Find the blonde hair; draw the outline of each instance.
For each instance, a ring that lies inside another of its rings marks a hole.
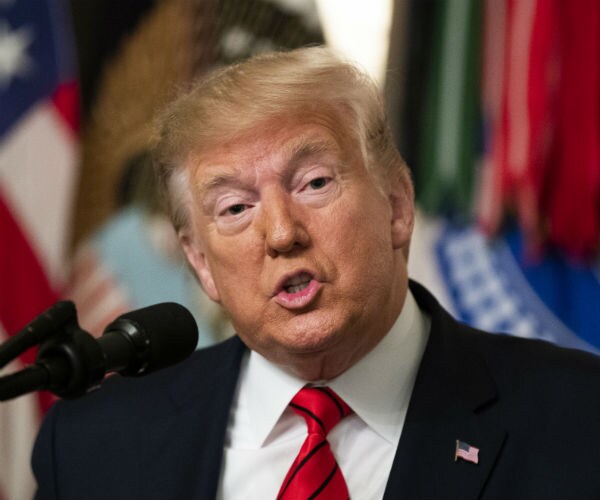
[[[186,160],[221,141],[248,130],[270,118],[298,114],[327,114],[359,143],[366,168],[383,180],[408,170],[394,144],[385,116],[381,95],[374,81],[354,65],[344,60],[325,47],[308,47],[285,52],[276,52],[260,55],[217,70],[192,84],[191,88],[169,104],[159,116],[157,122],[157,139],[154,156],[159,181],[165,195],[170,217],[177,230],[187,225],[188,211],[185,204],[190,195],[184,191],[187,185]]]

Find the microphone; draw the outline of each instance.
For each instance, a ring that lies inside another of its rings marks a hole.
[[[198,329],[192,314],[184,307],[175,303],[161,303],[123,314],[107,326],[102,336],[98,340],[77,326],[72,326],[63,333],[48,340],[41,346],[35,364],[13,374],[0,379],[0,402],[36,390],[49,390],[61,397],[69,399],[78,397],[99,386],[107,373],[116,372],[126,376],[141,376],[182,361],[195,350],[198,339]]]
[[[194,318],[188,310],[179,304],[170,302],[158,304],[123,314],[107,326],[98,341],[102,349],[105,362],[105,372],[114,371],[126,376],[140,376],[177,363],[189,356],[196,348],[198,340],[198,329]]]
[[[61,332],[71,324],[77,321],[77,317],[74,303],[70,301],[59,301],[53,305],[33,320],[27,326],[4,342],[0,347],[0,369],[21,354],[35,345],[39,344],[54,335]]]

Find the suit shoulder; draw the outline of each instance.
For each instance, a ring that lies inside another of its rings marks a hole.
[[[455,355],[469,354],[483,358],[488,366],[496,373],[504,373],[517,377],[545,372],[571,374],[575,376],[589,376],[593,378],[600,376],[600,357],[589,352],[561,347],[546,341],[535,339],[527,339],[506,334],[485,332],[461,323],[451,316],[423,286],[411,280],[411,290],[419,305],[432,319],[432,329],[441,334],[439,341],[441,350],[449,348],[453,353],[455,347],[463,346]]]
[[[591,352],[570,348],[562,347],[546,340],[517,337],[506,333],[492,333],[465,327],[464,332],[464,337],[470,337],[473,342],[488,360],[496,360],[513,364],[527,370],[562,367],[579,371],[589,370],[591,374],[597,371],[600,375],[600,356]]]
[[[600,414],[600,400],[590,397],[600,386],[600,357],[592,353],[579,350],[561,347],[543,340],[521,338],[506,334],[488,333],[466,327],[462,333],[463,340],[474,347],[484,359],[501,393],[519,395],[530,402],[548,408],[568,405]]]

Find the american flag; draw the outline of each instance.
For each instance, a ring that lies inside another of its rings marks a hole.
[[[472,446],[465,442],[456,439],[456,444],[455,455],[454,460],[456,461],[460,458],[466,461],[471,462],[477,464],[479,460],[478,456],[479,448]]]
[[[58,299],[65,272],[65,254],[74,185],[76,179],[78,98],[70,24],[65,6],[61,0],[0,0],[0,342],[14,334]],[[49,395],[40,393],[0,404],[0,500],[31,498],[35,487],[29,468],[31,448],[42,413],[51,401]],[[35,352],[28,352],[4,369],[1,374],[13,372],[34,360]]]

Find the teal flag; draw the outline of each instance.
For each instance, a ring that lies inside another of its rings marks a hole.
[[[421,135],[419,175],[420,183],[417,187],[417,199],[426,211],[438,213],[442,212],[465,216],[471,212],[473,187],[477,161],[480,154],[480,122],[479,118],[481,33],[481,3],[476,0],[450,0],[443,2],[436,20],[429,73],[426,82],[428,90],[424,104]]]

